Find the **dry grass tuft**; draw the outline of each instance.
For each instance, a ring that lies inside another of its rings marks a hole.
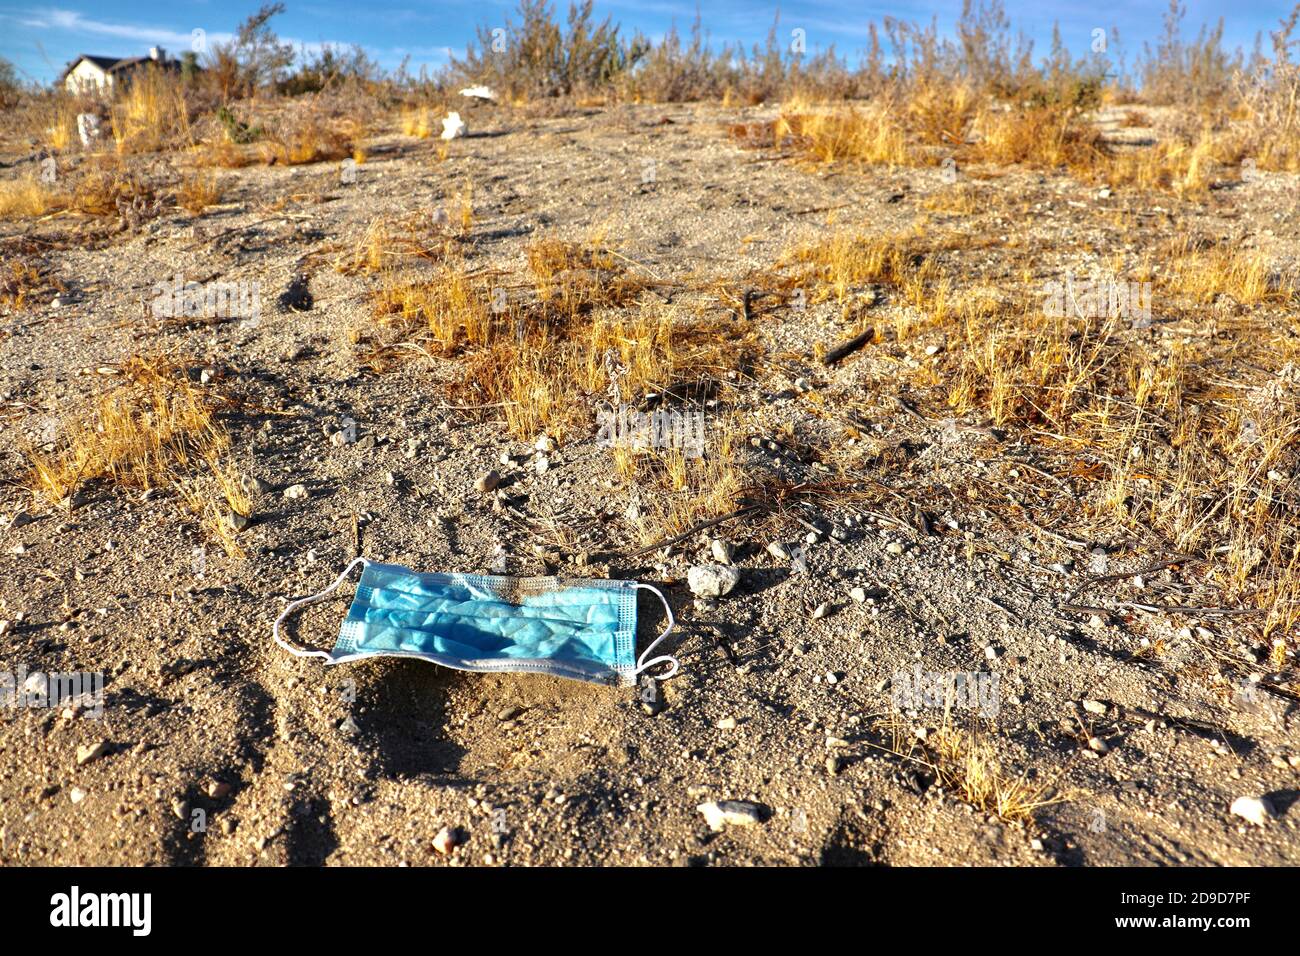
[[[790,147],[823,164],[840,162],[894,166],[918,164],[916,156],[907,146],[905,131],[890,104],[873,104],[867,107],[850,109],[846,111],[830,110],[807,113],[784,113],[774,123],[771,139],[775,149]]]
[[[209,207],[221,201],[221,190],[215,173],[201,170],[194,170],[183,178],[176,191],[176,201],[179,206],[194,215],[200,215]]]
[[[42,182],[35,175],[22,178],[0,182],[0,216],[12,218],[26,217],[31,218],[38,217],[65,207],[67,203],[67,196],[54,185]]]
[[[977,728],[963,729],[954,725],[946,712],[942,726],[922,742],[908,735],[895,725],[891,748],[893,752],[925,767],[934,775],[937,784],[977,809],[1010,822],[1029,822],[1041,808],[1064,801],[1051,783],[1030,781],[1026,772],[1015,774],[1004,767],[992,743],[980,735]]]
[[[0,269],[0,305],[20,312],[35,301],[43,301],[60,292],[65,291],[63,283],[50,275],[48,267],[38,263],[34,264],[16,255]]]
[[[229,435],[215,418],[217,405],[210,392],[191,383],[185,369],[164,356],[134,357],[121,367],[125,383],[98,397],[88,418],[68,417],[62,424],[60,440],[52,451],[29,449],[31,471],[27,479],[34,493],[54,503],[72,499],[80,485],[94,481],[144,490],[175,485],[209,531],[233,556],[240,553],[229,518],[229,514],[250,515],[251,503],[227,461],[230,444]]]
[[[966,154],[972,160],[999,164],[1023,164],[1047,168],[1064,167],[1076,172],[1091,173],[1107,156],[1098,129],[1081,121],[1077,110],[1060,106],[1034,106],[1023,108],[982,110],[973,125],[978,140]]]

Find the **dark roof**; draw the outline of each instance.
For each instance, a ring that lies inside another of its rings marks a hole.
[[[83,60],[89,61],[108,73],[124,73],[145,64],[153,63],[166,70],[180,70],[182,61],[168,58],[157,62],[148,56],[127,57],[123,58],[81,54],[69,62],[56,81],[62,84],[74,68]]]

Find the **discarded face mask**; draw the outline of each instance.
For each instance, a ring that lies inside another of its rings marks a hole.
[[[416,573],[404,567],[355,558],[332,584],[317,594],[290,602],[276,620],[272,632],[276,643],[297,656],[316,656],[334,665],[374,656],[416,657],[456,669],[483,672],[515,671],[536,672],[597,683],[632,686],[641,672],[664,662],[672,668],[657,678],[666,680],[678,671],[678,661],[669,655],[646,659],[675,626],[667,599],[654,587],[632,581],[543,577],[525,578],[466,574]],[[299,607],[321,600],[338,588],[357,564],[364,566],[359,585],[331,652],[295,647],[279,635],[280,624]],[[664,604],[668,625],[639,657],[635,657],[636,590],[651,590]]]

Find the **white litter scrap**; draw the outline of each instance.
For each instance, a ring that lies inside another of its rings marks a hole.
[[[88,148],[100,138],[101,121],[99,115],[88,113],[83,113],[77,115],[77,126],[80,140],[83,146]]]
[[[441,136],[442,140],[450,140],[465,136],[467,132],[467,125],[462,121],[458,112],[452,111],[442,120],[443,128]]]
[[[484,85],[479,85],[470,87],[460,90],[460,95],[471,98],[489,101],[496,101],[497,95],[492,89]]]

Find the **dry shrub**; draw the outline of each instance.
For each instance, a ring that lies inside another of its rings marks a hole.
[[[914,130],[921,142],[933,145],[961,145],[964,141],[967,130],[974,117],[979,98],[975,91],[968,83],[959,81],[951,83],[921,82],[916,85],[907,101],[906,108],[910,128]]]
[[[156,214],[162,204],[148,183],[121,164],[111,162],[89,167],[73,187],[68,206],[75,211],[97,217],[120,216],[130,219],[144,219]]]
[[[364,133],[362,126],[354,120],[330,118],[312,107],[293,109],[275,125],[274,129],[263,142],[258,143],[258,150],[263,162],[290,166],[342,159],[352,156],[357,142]]]

